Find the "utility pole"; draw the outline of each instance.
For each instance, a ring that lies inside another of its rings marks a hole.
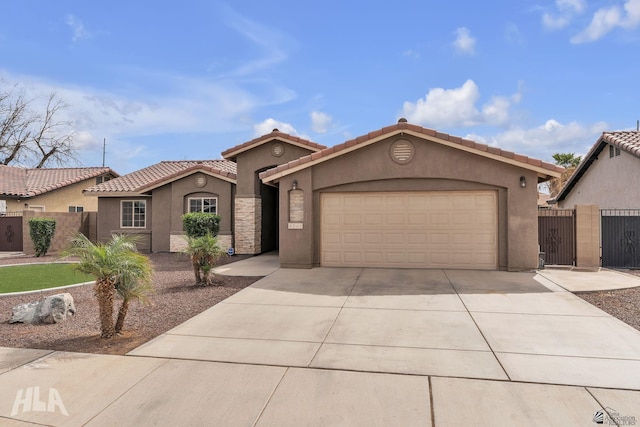
[[[103,138],[103,150],[102,163],[102,167],[105,167],[105,162],[106,144],[106,138]]]

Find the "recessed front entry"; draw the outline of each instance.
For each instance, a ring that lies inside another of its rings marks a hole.
[[[494,269],[498,268],[498,214],[497,191],[433,191],[429,192],[377,192],[321,193],[321,241],[320,246],[321,266],[343,266],[419,268]]]

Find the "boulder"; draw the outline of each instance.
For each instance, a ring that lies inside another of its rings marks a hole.
[[[16,323],[39,324],[43,323],[50,324],[62,322],[74,314],[76,311],[72,295],[68,293],[63,293],[39,299],[39,301],[17,305],[12,308],[12,317],[8,323]]]

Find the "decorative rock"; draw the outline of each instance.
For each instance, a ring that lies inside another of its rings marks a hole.
[[[63,293],[44,298],[39,301],[17,305],[12,310],[12,317],[8,323],[16,323],[37,324],[44,323],[51,324],[65,321],[68,317],[72,316],[76,311],[72,295],[68,293]]]

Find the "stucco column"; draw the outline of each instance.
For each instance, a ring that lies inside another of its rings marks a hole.
[[[576,266],[592,268],[600,266],[600,210],[598,205],[575,205],[576,237]]]
[[[235,199],[234,225],[235,250],[237,254],[248,254],[252,255],[261,253],[261,233],[262,211],[262,202],[260,198],[255,196],[236,196]]]

